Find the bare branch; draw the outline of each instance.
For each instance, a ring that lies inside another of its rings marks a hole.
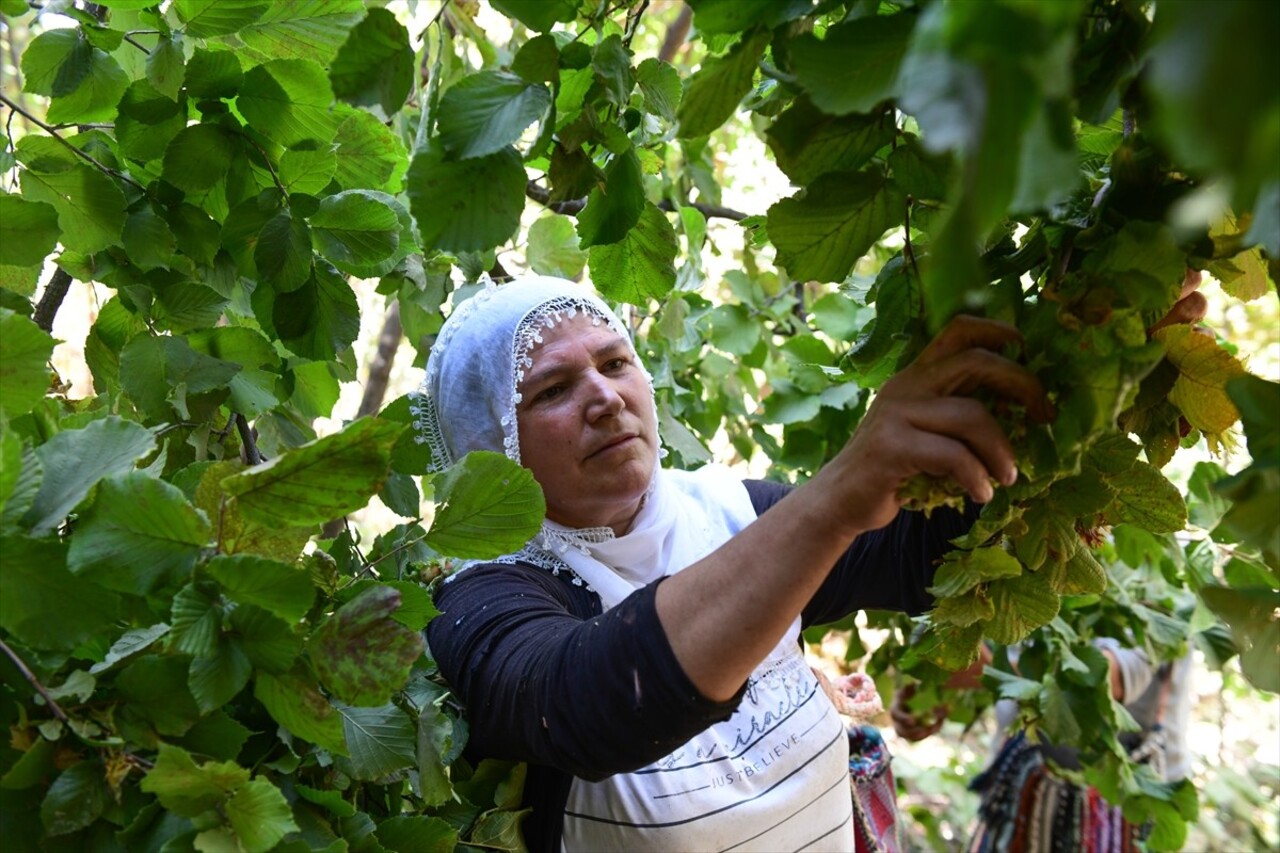
[[[37,326],[48,333],[52,333],[53,323],[57,313],[68,292],[73,278],[59,266],[54,273],[33,313],[33,319]]]
[[[0,637],[0,648],[24,677],[44,700],[56,718],[65,724],[69,722],[69,718],[54,699],[50,695],[46,689],[12,648]]]
[[[265,460],[258,448],[252,430],[243,414],[235,413],[236,427],[242,443],[246,464],[252,466],[260,464]]]
[[[533,181],[526,183],[526,196],[553,211],[570,216],[575,216],[586,206],[586,199],[579,199],[556,202],[550,201],[550,192]],[[708,218],[724,218],[738,221],[747,218],[749,214],[726,207],[695,202],[691,202],[681,206],[696,208]],[[670,212],[676,210],[676,205],[664,198],[658,205],[659,209]]]
[[[376,414],[381,407],[386,393],[390,374],[403,332],[400,316],[399,301],[392,302],[387,310],[374,357],[370,365],[361,402],[357,414],[357,418]]]
[[[691,27],[692,17],[692,9],[687,4],[683,4],[678,16],[668,29],[658,54],[658,58],[662,61],[670,63],[674,60],[676,54],[685,43]]]

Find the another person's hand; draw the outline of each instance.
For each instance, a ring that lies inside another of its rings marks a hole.
[[[906,480],[919,473],[955,480],[976,502],[988,502],[993,495],[991,480],[1010,486],[1018,478],[1012,446],[986,405],[972,396],[981,390],[1024,406],[1032,419],[1047,423],[1055,414],[1036,375],[998,352],[1023,341],[1019,332],[1007,323],[960,315],[950,322],[911,365],[883,385],[849,443],[831,465],[832,476],[845,478],[836,488],[844,493],[855,530],[873,530],[890,522],[903,504],[897,493]]]

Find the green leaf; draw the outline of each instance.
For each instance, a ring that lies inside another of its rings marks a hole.
[[[1105,512],[1106,519],[1113,524],[1123,523],[1136,525],[1154,533],[1170,533],[1182,531],[1186,527],[1187,519],[1186,505],[1180,491],[1159,470],[1144,462],[1135,462],[1127,471],[1108,477],[1108,483],[1117,493],[1113,503]]]
[[[360,319],[357,300],[347,280],[328,264],[316,263],[312,278],[297,290],[279,295],[272,305],[271,319],[281,342],[296,355],[316,361],[332,361],[348,349],[358,336]]]
[[[185,658],[177,656],[159,657],[148,655],[140,658],[123,670],[116,679],[116,684],[130,715],[136,715],[151,721],[158,733],[168,736],[181,736],[191,728],[201,715],[188,687],[188,665]]]
[[[65,568],[66,548],[55,540],[37,540],[11,536],[0,538],[0,563],[4,564],[0,577],[0,627],[33,649],[70,649],[102,630],[118,616],[120,603],[117,596],[73,577]]]
[[[287,150],[280,156],[279,176],[282,183],[289,192],[316,195],[326,188],[335,176],[338,160],[335,152],[330,150]]]
[[[29,266],[42,263],[59,241],[58,215],[57,210],[47,203],[29,201],[17,196],[0,192],[0,265]],[[9,410],[10,415],[14,416],[21,413]]]
[[[985,626],[986,635],[998,643],[1008,644],[1022,641],[1033,629],[1049,623],[1058,612],[1060,600],[1049,588],[1044,579],[1034,574],[1024,574],[1017,577],[1002,579],[991,582],[988,589],[995,612],[994,617]]]
[[[161,422],[172,419],[174,411],[184,418],[188,416],[187,397],[225,388],[241,367],[193,351],[186,339],[178,336],[154,336],[139,333],[126,344],[120,355],[120,380],[122,388],[140,411],[153,421]]]
[[[721,126],[734,112],[741,100],[751,89],[757,65],[770,38],[769,32],[757,31],[745,37],[726,56],[707,59],[690,79],[678,112],[679,138],[693,138],[707,135]]]
[[[312,233],[307,221],[288,210],[279,213],[265,224],[259,233],[254,250],[254,264],[260,276],[278,291],[284,293],[295,291],[304,285],[312,275]]]
[[[864,165],[876,152],[894,139],[896,128],[890,115],[882,112],[871,116],[856,115],[835,117],[821,113],[808,99],[799,99],[776,119],[766,132],[766,138],[780,169],[797,185],[809,185],[825,173],[853,171]]]
[[[356,807],[345,800],[341,791],[332,790],[324,790],[313,788],[300,784],[295,784],[294,789],[301,798],[307,801],[323,807],[330,813],[339,817],[350,817],[356,814]]]
[[[198,192],[209,189],[226,176],[236,152],[235,139],[219,125],[199,124],[185,128],[172,139],[164,153],[163,178],[186,192]]]
[[[255,696],[278,723],[294,735],[317,745],[335,754],[346,755],[347,750],[343,735],[343,724],[339,713],[319,691],[313,682],[304,680],[296,675],[277,676],[266,672],[259,672],[255,678]]]
[[[40,817],[46,833],[50,838],[71,833],[90,825],[101,816],[107,803],[107,792],[103,767],[97,760],[84,760],[63,771],[50,787],[40,807]]]
[[[162,743],[153,768],[148,771],[139,786],[146,793],[154,794],[165,808],[181,816],[194,818],[224,803],[231,794],[249,784],[250,771],[231,762],[207,762],[199,767],[186,751],[178,747]]]
[[[1275,616],[1280,605],[1280,591],[1263,588],[1231,589],[1223,587],[1206,587],[1200,590],[1200,595],[1208,606],[1228,623],[1240,655],[1241,668],[1248,680],[1257,688],[1273,693],[1280,693],[1280,671],[1275,664],[1280,655],[1280,620]]]
[[[239,36],[251,58],[258,61],[273,59],[291,59],[308,60],[326,66],[330,64],[352,28],[357,25],[364,12],[362,0],[293,0],[287,3],[270,3],[262,16],[241,29]]]
[[[342,718],[344,731],[349,753],[350,776],[355,780],[372,781],[400,769],[414,766],[416,758],[415,727],[406,713],[394,705],[388,704],[380,707],[370,708],[339,706],[338,711]]]
[[[965,627],[978,622],[991,619],[994,614],[992,602],[981,588],[971,590],[959,596],[940,600],[931,615],[935,622]]]
[[[699,33],[714,34],[730,34],[742,31],[759,24],[772,28],[786,22],[803,16],[811,10],[811,4],[806,0],[693,0],[688,4],[695,14],[695,24]]]
[[[292,816],[292,812],[280,789],[265,779],[256,779],[242,786],[226,803],[224,809],[227,820],[235,831],[242,849],[248,853],[267,853],[288,833],[299,829]]]
[[[20,790],[36,786],[46,779],[54,769],[55,748],[53,743],[41,737],[28,747],[0,778],[0,788],[8,790]]]
[[[174,598],[171,611],[171,647],[178,651],[198,658],[214,656],[221,636],[223,609],[220,595],[216,587],[204,581],[188,583]]]
[[[88,165],[77,165],[64,171],[48,174],[26,169],[21,172],[22,195],[29,200],[49,203],[57,211],[62,243],[67,249],[90,254],[119,243],[125,222],[125,198],[112,179]]]
[[[631,91],[635,84],[635,78],[631,66],[631,56],[620,35],[611,34],[594,47],[592,58],[592,67],[595,78],[602,85],[609,100],[618,105],[625,107],[628,103]]]
[[[526,129],[546,112],[551,102],[550,93],[544,85],[528,83],[516,74],[500,71],[481,71],[464,78],[447,90],[441,100],[438,123],[441,140],[446,150],[459,160],[481,157],[502,151],[518,140]]]
[[[802,280],[840,281],[848,274],[853,265],[885,231],[902,220],[905,201],[896,185],[873,171],[832,174],[800,194],[777,202],[769,209],[767,227],[770,238],[778,250],[778,261],[796,278]]]
[[[0,518],[3,514],[3,510],[9,499],[19,492],[19,479],[22,473],[24,451],[23,442],[15,432],[6,429],[0,433]],[[0,402],[0,408],[4,404]]]
[[[192,659],[188,677],[188,687],[202,714],[207,714],[229,703],[247,684],[253,668],[240,643],[234,640],[219,643],[212,656]]]
[[[251,734],[250,730],[222,711],[215,711],[202,719],[186,733],[180,744],[184,748],[197,753],[228,761],[234,760]]]
[[[129,658],[151,646],[154,642],[168,633],[171,627],[166,623],[159,623],[147,628],[130,629],[123,634],[111,645],[102,661],[95,664],[89,670],[90,674],[95,675],[113,668],[118,663]]]
[[[37,536],[51,531],[88,495],[90,489],[105,477],[132,470],[137,462],[155,449],[155,441],[151,432],[138,424],[113,416],[89,423],[83,428],[61,431],[35,450],[45,473],[32,507],[24,521]]]
[[[124,247],[132,264],[143,270],[151,270],[170,266],[177,246],[176,239],[165,219],[147,205],[130,213],[126,221],[122,237]]]
[[[185,68],[185,85],[191,97],[199,99],[209,99],[232,98],[237,94],[243,81],[243,72],[239,59],[234,51],[197,48]]]
[[[559,50],[555,38],[549,34],[534,37],[521,46],[512,60],[511,70],[529,83],[552,82],[558,80],[559,64]]]
[[[575,19],[580,0],[491,0],[491,4],[496,10],[510,18],[514,18],[535,31],[546,32],[552,29],[557,22],[569,22]]]
[[[1048,572],[1051,587],[1055,593],[1062,595],[1100,595],[1107,589],[1107,575],[1105,569],[1088,548],[1082,545],[1076,548],[1066,561],[1052,564],[1042,570]]]
[[[1188,325],[1174,325],[1157,331],[1153,337],[1165,346],[1167,359],[1177,367],[1179,374],[1167,398],[1180,409],[1192,426],[1208,434],[1219,434],[1230,428],[1240,417],[1226,390],[1229,381],[1247,373],[1241,363],[1218,344],[1214,338],[1199,334]]]
[[[157,302],[153,307],[153,319],[160,325],[175,333],[206,329],[219,322],[229,300],[211,288],[192,282],[182,282],[168,286],[160,292]],[[242,370],[231,378],[230,385],[234,392],[236,382],[247,374]],[[240,410],[242,414],[249,415],[248,411]]]
[[[268,9],[268,4],[259,0],[174,0],[173,8],[189,35],[201,38],[230,34],[257,20]]]
[[[588,253],[580,248],[578,235],[571,219],[563,215],[549,214],[535,221],[529,229],[526,256],[530,268],[537,274],[576,280],[586,265]]]
[[[998,546],[988,546],[969,551],[955,552],[948,554],[934,576],[933,584],[928,591],[936,597],[944,599],[962,595],[981,583],[1002,578],[1016,577],[1022,573],[1022,567],[1018,560]]]
[[[530,472],[497,453],[481,451],[469,454],[433,481],[437,506],[435,518],[427,537],[427,543],[438,552],[458,557],[484,559],[519,549],[537,531],[545,515],[545,503],[540,489]]]
[[[331,109],[333,95],[326,72],[318,63],[300,59],[279,59],[254,67],[247,72],[236,102],[245,119],[254,129],[278,144],[288,148],[306,139],[326,144],[334,140],[338,123]]]
[[[189,504],[179,489],[140,471],[132,471],[103,480],[94,504],[80,520],[68,555],[68,567],[75,575],[82,575],[107,588],[144,595],[164,581],[183,581],[212,533],[204,514]]]
[[[0,409],[10,418],[26,414],[41,400],[49,389],[50,375],[47,364],[54,347],[54,339],[27,318],[7,309],[0,308]]]
[[[873,15],[841,23],[830,28],[822,40],[809,33],[792,39],[791,52],[794,72],[800,84],[808,93],[814,104],[825,112],[835,115],[869,111],[880,103],[898,95],[898,71],[909,42],[918,15],[904,12],[892,15]]]
[[[339,123],[335,138],[337,166],[334,177],[342,187],[353,189],[366,189],[396,192],[399,188],[395,175],[406,167],[409,158],[398,136],[368,112],[354,110]]]
[[[228,496],[235,497],[244,516],[268,525],[293,526],[321,523],[360,508],[379,490],[387,474],[390,450],[404,426],[370,418],[361,418],[334,435],[311,442],[242,473],[222,480],[222,488]]]
[[[157,91],[176,101],[183,84],[186,70],[185,59],[180,36],[172,36],[168,38],[161,38],[148,56],[146,66],[147,79]]]
[[[1186,257],[1170,227],[1162,224],[1137,221],[1131,221],[1088,255],[1082,268],[1113,279],[1119,278],[1125,284],[1124,295],[1129,303],[1145,309],[1168,310],[1186,273]]]
[[[374,585],[365,589],[326,620],[312,637],[310,645],[312,663],[321,682],[338,698],[353,705],[372,706],[387,702],[392,694],[404,686],[413,664],[423,653],[423,644],[419,634],[401,625],[390,617],[400,606],[401,596],[399,590],[381,585]]]
[[[257,669],[280,673],[287,672],[302,651],[302,639],[289,625],[266,610],[250,604],[242,604],[230,612],[230,626],[233,633],[238,636],[245,654]]]
[[[673,262],[678,252],[678,243],[674,229],[663,212],[647,201],[639,220],[620,242],[592,247],[588,256],[592,279],[603,296],[607,299],[641,305],[648,299],[661,299],[674,287],[676,279]]]
[[[488,156],[461,161],[448,161],[440,148],[431,148],[416,155],[408,172],[406,189],[421,236],[424,249],[437,248],[447,251],[482,251],[502,243],[516,232],[524,206],[525,172],[519,156],[514,149],[508,148]]]
[[[329,74],[334,93],[339,98],[357,106],[379,105],[387,116],[394,114],[404,103],[413,85],[414,67],[414,53],[409,43],[409,32],[385,9],[374,8],[368,11],[365,18],[351,30],[332,63]]]
[[[207,574],[216,580],[230,598],[240,604],[249,604],[266,609],[290,624],[300,621],[310,609],[314,601],[315,589],[306,571],[271,560],[249,555],[218,556],[206,566]]]
[[[660,117],[669,122],[674,122],[684,93],[679,74],[673,66],[659,59],[651,57],[642,61],[635,71],[636,81],[644,98],[644,108],[646,112]]]
[[[186,127],[188,110],[186,99],[180,96],[176,102],[156,90],[145,80],[135,80],[125,91],[118,106],[118,113],[115,124],[115,135],[122,156],[147,163],[163,156],[172,139]]]
[[[646,204],[639,160],[633,148],[614,157],[606,168],[604,186],[593,189],[587,199],[586,207],[578,214],[577,229],[581,248],[618,243],[625,239],[640,219]]]
[[[90,73],[92,61],[92,47],[77,28],[51,29],[41,33],[31,40],[22,52],[21,63],[23,82],[22,91],[34,94],[55,97],[65,96],[76,90]]]
[[[392,256],[398,248],[401,228],[395,209],[383,199],[382,194],[358,190],[351,190],[327,197],[321,202],[318,211],[310,217],[316,250],[341,270],[355,273],[352,268],[376,264]]]
[[[89,52],[89,66],[87,75],[83,77],[80,83],[63,96],[54,95],[51,100],[45,119],[51,124],[79,122],[88,123],[114,119],[115,109],[131,80],[113,57],[99,49],[93,47]],[[54,87],[58,88],[59,80],[55,79]]]
[[[420,815],[399,815],[379,823],[376,832],[377,840],[386,849],[395,853],[450,853],[458,847],[459,830],[443,818]]]

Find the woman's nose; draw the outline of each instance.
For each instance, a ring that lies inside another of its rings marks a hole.
[[[611,379],[597,371],[593,371],[586,381],[587,393],[585,407],[588,420],[593,421],[601,417],[617,415],[625,408],[625,401]]]

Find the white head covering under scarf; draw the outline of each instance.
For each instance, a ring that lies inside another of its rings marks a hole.
[[[432,449],[432,471],[442,470],[473,450],[500,451],[515,462],[521,462],[516,410],[521,400],[519,386],[546,329],[581,314],[613,329],[627,343],[652,390],[652,380],[639,359],[626,329],[606,303],[585,286],[557,278],[530,275],[503,285],[489,285],[456,308],[442,328],[428,361],[423,383],[412,407],[419,435]],[[643,506],[626,535],[619,537],[609,528],[574,529],[545,520],[540,531],[521,552],[498,558],[497,562],[529,562],[556,572],[570,570],[575,583],[585,582],[609,609],[638,588],[696,562],[756,517],[742,482],[722,466],[707,466],[694,473],[656,470]]]

